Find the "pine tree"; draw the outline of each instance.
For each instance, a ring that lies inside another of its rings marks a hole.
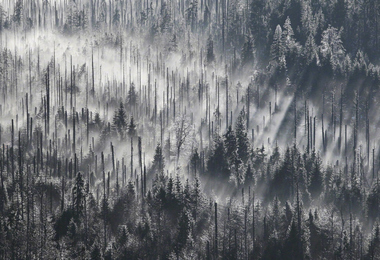
[[[214,43],[211,37],[211,35],[209,35],[207,42],[207,49],[206,60],[206,64],[210,65],[214,62],[215,62],[214,45]]]
[[[178,230],[176,242],[175,247],[175,251],[178,258],[179,256],[181,251],[186,245],[188,239],[190,228],[189,218],[186,211],[182,211],[181,215],[180,216],[177,230]]]
[[[113,118],[113,128],[114,126],[116,130],[122,140],[124,139],[126,127],[127,127],[126,116],[126,115],[123,104],[121,101],[118,110],[116,110]]]
[[[236,129],[237,149],[238,157],[241,159],[244,164],[246,164],[248,160],[249,156],[249,147],[250,147],[246,129],[246,116],[244,108],[243,108],[238,116],[235,128]]]
[[[241,63],[242,67],[246,67],[247,66],[252,65],[253,61],[254,50],[253,39],[250,37],[246,37],[246,39],[243,45],[241,53]]]
[[[367,209],[367,215],[370,221],[375,221],[380,215],[380,190],[379,183],[377,180],[373,185],[369,194],[368,195],[366,203]]]
[[[202,204],[202,196],[201,191],[200,182],[198,177],[196,177],[194,181],[193,188],[191,191],[191,210],[192,216],[195,221],[197,221],[197,214],[201,204]]]
[[[340,35],[340,32],[335,28],[330,26],[323,32],[322,36],[320,49],[323,59],[324,57],[325,62],[328,62],[331,66],[333,70],[337,69],[339,65],[340,66],[341,66],[345,56],[345,49],[342,42]]]
[[[237,162],[238,158],[237,149],[237,142],[235,133],[232,129],[231,125],[230,125],[227,130],[223,137],[224,137],[224,145],[226,149],[226,153],[229,169],[233,168]]]
[[[276,143],[276,144],[274,148],[271,157],[270,155],[269,161],[271,165],[275,165],[280,162],[280,153],[279,148],[277,142]]]
[[[280,167],[275,171],[273,179],[271,182],[270,187],[270,192],[271,196],[273,196],[277,195],[278,198],[283,202],[284,202],[289,198],[292,193],[293,188],[294,190],[293,175],[293,165],[291,155],[290,148],[288,147],[285,153],[283,161]]]
[[[266,12],[266,6],[267,2],[263,0],[252,0],[251,2],[250,0],[249,11],[249,21],[248,25],[250,30],[250,32],[255,40],[256,45],[257,49],[261,50],[265,48],[265,46],[267,43],[267,33],[266,35],[267,29],[267,18],[265,14]]]
[[[127,104],[129,109],[132,110],[137,106],[138,102],[138,96],[136,92],[135,84],[132,82],[130,87],[128,91],[127,100]]]
[[[372,238],[369,244],[368,253],[366,258],[371,260],[378,259],[379,259],[380,255],[380,228],[378,223],[377,222],[372,233]]]
[[[306,60],[306,64],[308,65],[310,64],[314,61],[318,63],[319,62],[318,57],[318,51],[315,41],[314,36],[311,34],[309,34],[306,41],[305,45],[303,49],[303,56],[304,56]]]
[[[261,147],[262,148],[256,148],[256,150],[252,155],[252,159],[253,167],[257,170],[259,170],[264,165],[266,158],[267,154],[265,152],[265,148],[263,144]]]
[[[311,174],[310,179],[309,190],[311,194],[313,199],[317,199],[320,195],[323,190],[323,176],[322,163],[318,153],[313,162],[313,165]]]
[[[273,40],[270,51],[270,58],[273,63],[281,68],[286,67],[285,52],[286,50],[284,45],[282,29],[280,25],[277,25],[273,36]]]
[[[255,181],[253,173],[251,166],[251,164],[248,164],[247,169],[245,175],[245,184],[248,185],[252,185],[252,186],[256,183],[253,181]]]
[[[16,26],[20,26],[21,24],[23,13],[23,2],[22,0],[18,0],[15,5],[14,10],[13,20],[16,25]]]
[[[209,157],[207,161],[207,167],[208,171],[211,175],[212,176],[216,178],[220,178],[223,180],[225,180],[229,178],[229,174],[227,162],[226,157],[226,153],[223,140],[221,138],[218,134],[214,134],[213,148]]]
[[[302,241],[299,240],[299,237],[295,222],[293,220],[292,222],[289,234],[285,241],[282,253],[282,255],[281,259],[304,259],[304,257],[301,251],[300,250],[300,244],[302,247]]]
[[[200,174],[201,164],[201,160],[198,151],[197,147],[191,156],[190,162],[192,174],[193,172],[195,177],[196,176]]]
[[[136,136],[136,125],[134,121],[134,117],[132,116],[130,120],[130,122],[128,126],[128,134],[129,138],[135,138]]]
[[[165,162],[161,146],[160,144],[157,144],[155,151],[155,153],[151,169],[152,174],[153,173],[160,174],[164,174]]]
[[[76,177],[73,189],[73,208],[75,212],[76,220],[80,221],[84,213],[84,203],[86,194],[84,184],[84,180],[81,172],[78,172],[77,176]]]
[[[294,32],[292,28],[290,19],[288,16],[284,24],[283,29],[284,27],[283,34],[284,51],[286,58],[286,64],[290,67],[294,65],[296,61],[297,56],[299,53],[301,48],[299,44],[300,43],[297,43],[294,36]]]

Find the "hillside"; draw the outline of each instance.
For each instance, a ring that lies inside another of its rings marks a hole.
[[[158,1],[114,0],[0,1],[0,259],[380,259],[380,190],[378,174],[380,167],[379,111],[380,55],[380,2],[359,0],[272,0],[162,0]]]

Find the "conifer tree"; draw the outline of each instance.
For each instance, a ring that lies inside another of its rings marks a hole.
[[[247,66],[252,65],[254,52],[254,48],[253,39],[250,37],[246,37],[246,39],[243,45],[241,53],[241,61],[242,67],[246,67]]]
[[[122,140],[124,139],[125,135],[126,127],[127,129],[126,115],[123,104],[124,103],[120,102],[120,105],[117,111],[116,110],[113,119],[113,126],[115,127],[116,131]]]
[[[249,156],[249,147],[250,147],[246,129],[246,118],[245,111],[246,110],[242,109],[238,116],[235,128],[236,130],[237,150],[238,157],[241,159],[244,164],[246,164],[248,160]]]
[[[214,43],[211,37],[211,35],[209,35],[207,42],[207,49],[206,47],[207,52],[206,57],[206,64],[210,65],[214,62],[215,62],[214,45]]]
[[[286,67],[285,52],[286,50],[284,45],[282,29],[280,25],[277,25],[273,37],[273,41],[270,50],[270,58],[273,63],[281,68],[282,68]]]
[[[313,162],[312,173],[311,171],[309,190],[311,194],[313,199],[317,199],[323,190],[323,176],[322,163],[318,153]]]
[[[208,171],[213,177],[220,178],[225,180],[229,178],[229,174],[224,143],[221,137],[216,133],[214,136],[213,144],[213,148],[207,162],[207,167]]]

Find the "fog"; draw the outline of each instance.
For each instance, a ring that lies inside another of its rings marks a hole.
[[[370,234],[374,219],[363,221],[355,212],[360,210],[358,205],[341,208],[327,200],[329,190],[352,189],[359,182],[363,205],[371,190],[376,188],[379,166],[379,104],[377,55],[370,56],[351,46],[344,27],[335,28],[323,20],[324,16],[297,0],[301,14],[294,15],[288,10],[299,10],[291,4],[264,3],[261,12],[271,12],[271,17],[256,15],[254,3],[236,0],[216,2],[210,1],[108,1],[76,0],[42,1],[3,1],[0,6],[0,115],[1,175],[7,185],[15,185],[9,178],[10,173],[32,171],[36,180],[62,186],[62,203],[75,199],[70,190],[78,171],[82,174],[98,204],[101,199],[112,198],[110,205],[115,207],[120,190],[126,191],[129,183],[136,189],[137,201],[144,205],[147,194],[154,197],[160,178],[178,179],[184,186],[188,179],[193,186],[198,180],[206,201],[218,203],[222,211],[232,209],[243,212],[244,207],[264,203],[262,217],[272,213],[276,199],[299,214],[318,209],[325,217],[338,211],[348,219],[353,210],[356,220],[367,224],[363,233]],[[286,169],[287,149],[291,148],[291,182],[283,194],[272,185],[286,181],[279,177]],[[320,160],[323,179],[322,195],[314,197],[312,174],[318,170]],[[306,12],[314,18],[315,28],[305,22]],[[335,18],[327,12],[328,4],[324,2],[322,9],[332,22]],[[260,30],[252,25],[261,21],[266,29]],[[303,174],[308,177],[299,185],[298,179]],[[281,28],[281,34],[276,42],[276,28]],[[222,153],[218,154],[219,143],[223,143]],[[227,135],[230,126],[233,132],[228,140]],[[289,15],[299,27],[292,26]],[[321,226],[329,221],[324,217]],[[315,56],[309,55],[309,46]],[[272,18],[281,14],[281,19]],[[279,150],[279,159],[274,158]]]

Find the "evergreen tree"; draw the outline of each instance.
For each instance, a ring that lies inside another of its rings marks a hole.
[[[190,161],[191,170],[194,175],[199,175],[201,167],[201,160],[198,151],[197,147],[193,153],[192,153]]]
[[[255,183],[254,175],[251,167],[251,164],[248,164],[247,169],[245,175],[245,184],[250,185],[254,185]]]
[[[263,0],[252,0],[251,2],[250,0],[249,11],[249,26],[250,32],[255,40],[255,44],[258,50],[262,50],[265,49],[265,46],[267,42],[267,26],[266,6],[267,2]]]
[[[380,191],[379,182],[377,181],[375,181],[367,198],[366,204],[367,208],[367,214],[370,221],[373,222],[380,216]]]
[[[241,159],[244,164],[246,164],[248,160],[249,156],[249,140],[247,135],[246,126],[246,116],[244,108],[243,108],[238,116],[235,128],[236,129],[237,149],[238,157]]]
[[[21,24],[23,13],[23,1],[21,0],[17,0],[15,4],[14,11],[13,20],[16,25],[16,26],[20,26]]]
[[[209,157],[207,161],[207,168],[209,173],[213,176],[217,178],[222,178],[220,179],[225,180],[229,178],[228,163],[227,165],[225,146],[224,148],[224,143],[220,136],[216,133],[214,135],[213,148]]]
[[[253,61],[253,56],[254,50],[253,39],[250,37],[246,37],[246,39],[243,45],[241,53],[241,61],[242,67],[246,67],[247,66],[252,65]]]
[[[134,121],[134,117],[132,116],[130,120],[130,122],[128,126],[128,134],[129,138],[135,138],[136,136],[136,125]]]
[[[127,129],[126,115],[123,104],[121,101],[119,107],[115,112],[113,119],[113,126],[116,130],[122,140],[124,139],[125,133],[126,127]]]
[[[380,255],[380,230],[379,225],[377,222],[372,233],[372,237],[369,244],[368,253],[366,257],[366,259],[374,260],[375,259],[379,259]]]
[[[161,146],[160,144],[157,144],[155,151],[155,153],[151,168],[151,172],[154,173],[159,174],[164,174],[165,162]]]
[[[134,109],[137,105],[139,100],[136,91],[135,84],[132,82],[128,91],[127,100],[127,106],[130,110],[134,110]]]
[[[323,190],[323,176],[322,163],[318,153],[313,162],[313,166],[310,178],[309,190],[311,194],[313,199],[317,199],[320,195]]]
[[[237,148],[237,142],[236,138],[235,133],[232,129],[231,125],[230,125],[227,130],[223,137],[224,137],[224,145],[226,149],[226,153],[229,169],[230,169],[233,167],[235,167],[235,163],[236,163],[238,159]]]
[[[207,49],[206,60],[206,64],[210,65],[215,62],[214,45],[214,43],[211,37],[211,35],[209,35],[207,42]]]
[[[343,46],[342,39],[341,41],[340,33],[336,28],[329,26],[323,33],[321,42],[320,51],[322,56],[326,62],[330,63],[331,66],[333,70],[337,69],[339,67],[337,66],[342,66],[343,60],[345,56],[345,49]]]
[[[284,44],[283,37],[282,29],[280,25],[277,25],[273,36],[273,40],[270,51],[270,58],[273,63],[281,68],[282,68],[286,67],[285,52],[285,48]]]
[[[301,47],[298,42],[297,43],[294,36],[294,32],[292,28],[290,19],[288,16],[284,24],[283,29],[284,27],[283,34],[284,53],[286,57],[286,62],[287,66],[291,67],[296,64],[295,63],[298,55],[299,55]]]
[[[258,170],[263,167],[266,160],[267,153],[266,155],[265,150],[264,144],[263,146],[262,144],[261,148],[256,148],[256,152],[255,150],[252,154],[252,162],[254,169]]]
[[[177,259],[180,255],[181,250],[185,247],[188,239],[190,228],[189,218],[186,211],[183,211],[181,214],[178,225],[178,230],[175,248],[175,250],[177,257]]]
[[[293,173],[294,173],[292,160],[290,148],[288,147],[285,153],[284,158],[281,165],[279,169],[275,171],[273,179],[270,185],[270,192],[271,196],[277,196],[284,203],[292,194],[292,192],[294,196],[294,178]]]
[[[84,181],[83,176],[81,172],[78,172],[77,176],[76,176],[74,185],[73,190],[73,208],[75,212],[76,218],[77,221],[81,220],[81,218],[83,214],[85,204],[84,203],[86,195],[86,193],[84,185]]]
[[[285,241],[282,253],[282,255],[281,259],[304,259],[304,256],[302,252],[302,241],[300,241],[298,233],[299,231],[297,230],[296,225],[294,221],[292,221],[292,222],[289,234]]]
[[[309,34],[306,41],[305,45],[303,49],[303,55],[306,60],[306,64],[308,65],[312,63],[314,61],[318,63],[319,62],[318,55],[317,47],[315,41],[314,36],[311,34]]]
[[[276,145],[273,150],[272,154],[269,159],[270,164],[273,165],[274,165],[280,162],[280,153],[279,148],[277,143],[276,141]]]

